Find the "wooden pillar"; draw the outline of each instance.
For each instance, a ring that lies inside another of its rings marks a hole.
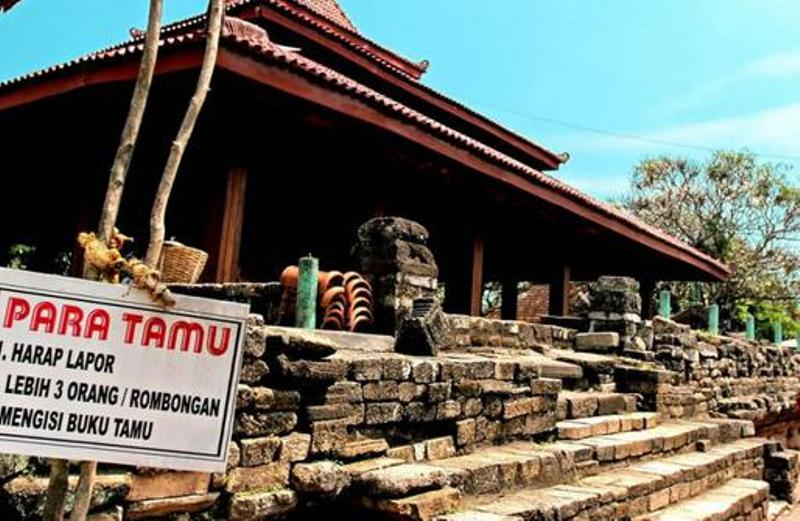
[[[515,277],[505,276],[502,281],[501,314],[501,318],[505,320],[517,320],[518,312],[518,282]]]
[[[223,211],[216,274],[216,282],[232,282],[237,280],[239,275],[239,260],[242,230],[244,218],[247,172],[247,168],[233,167],[228,170],[226,183],[224,207]]]
[[[549,284],[549,314],[556,316],[564,316],[568,315],[569,309],[569,289],[571,276],[569,266],[565,264],[557,268]]]
[[[470,287],[470,315],[475,316],[481,316],[483,289],[483,273],[484,251],[484,240],[481,232],[476,230],[473,238],[472,257],[471,282]]]
[[[652,319],[654,315],[653,297],[656,284],[654,280],[645,278],[645,279],[640,280],[640,294],[642,305],[641,315],[643,319]]]

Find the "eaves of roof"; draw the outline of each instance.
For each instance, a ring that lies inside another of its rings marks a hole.
[[[263,65],[281,67],[372,107],[401,121],[423,130],[427,134],[466,151],[470,154],[515,175],[529,183],[594,214],[604,217],[618,224],[616,232],[628,230],[628,235],[636,240],[641,236],[648,238],[650,243],[663,246],[676,253],[673,257],[680,257],[715,279],[725,278],[731,272],[726,265],[656,228],[612,206],[597,200],[555,178],[510,157],[489,146],[419,112],[336,71],[296,53],[271,43],[259,44],[227,35],[222,40],[225,51],[253,58]],[[132,43],[123,47],[118,47],[96,53],[7,82],[0,83],[0,110],[3,110],[3,96],[5,91],[28,81],[43,80],[52,75],[63,76],[86,69],[129,60],[131,56],[141,54],[142,43]],[[167,36],[161,41],[162,49],[177,50],[193,45],[198,46],[205,39],[201,31]]]

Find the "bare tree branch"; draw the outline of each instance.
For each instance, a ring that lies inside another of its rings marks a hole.
[[[159,261],[165,234],[165,218],[168,202],[181,161],[208,93],[217,58],[219,41],[222,28],[222,20],[224,12],[224,0],[210,0],[208,15],[208,26],[205,52],[195,92],[190,102],[176,137],[171,146],[170,153],[157,190],[152,209],[150,221],[150,238],[145,260],[148,265],[155,267]]]
[[[98,228],[98,237],[105,242],[111,235],[116,222],[126,178],[143,118],[151,85],[158,53],[163,9],[163,0],[151,0],[142,58],[128,114],[114,160],[110,171],[109,182]]]

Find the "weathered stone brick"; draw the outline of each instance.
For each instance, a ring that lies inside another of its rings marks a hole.
[[[300,395],[297,391],[289,390],[280,390],[263,387],[253,387],[251,390],[253,407],[258,410],[277,411],[294,411],[298,409],[300,404]]]
[[[439,380],[443,382],[456,381],[460,380],[466,376],[466,368],[463,362],[451,360],[442,360],[440,364],[440,369]]]
[[[493,378],[499,380],[513,380],[515,376],[517,369],[517,363],[512,361],[498,360],[495,364]]]
[[[309,406],[305,408],[306,416],[309,421],[317,421],[349,418],[352,424],[360,423],[363,419],[363,412],[364,408],[363,404],[338,403],[340,404],[334,404]]]
[[[469,417],[473,417],[478,415],[482,413],[483,408],[483,404],[480,398],[470,398],[463,401],[462,410],[463,415]]]
[[[416,401],[418,402],[411,402],[404,407],[403,416],[408,422],[431,422],[435,420],[436,416],[436,404],[432,404]]]
[[[476,419],[466,419],[456,422],[456,442],[459,446],[470,445],[476,442]]]
[[[430,383],[435,382],[438,376],[439,368],[438,363],[434,360],[412,360],[412,376],[414,381],[418,383]]]
[[[262,316],[257,314],[249,314],[247,320],[246,335],[244,353],[254,358],[259,358],[264,354],[266,347],[265,341],[264,320]]]
[[[402,446],[392,447],[387,450],[386,455],[387,458],[394,458],[406,461],[407,462],[411,462],[415,461],[415,456],[414,449],[412,445],[404,445]]]
[[[478,397],[483,393],[482,388],[481,381],[477,380],[473,380],[463,379],[455,384],[455,394],[466,397]]]
[[[369,425],[393,423],[402,421],[402,405],[396,402],[375,402],[366,404],[365,417],[365,423]]]
[[[303,433],[292,433],[279,439],[282,441],[277,458],[281,461],[292,462],[304,461],[308,456],[310,448],[312,435]]]
[[[514,398],[514,399],[505,400],[503,408],[503,418],[508,419],[526,415],[532,412],[532,398]]]
[[[274,491],[236,494],[231,497],[228,515],[229,521],[258,521],[286,514],[297,507],[297,497],[295,492],[289,489]]]
[[[240,441],[241,449],[241,465],[247,467],[256,466],[271,462],[276,459],[277,453],[281,446],[281,439],[275,436],[245,439]]]
[[[437,403],[436,419],[440,421],[454,419],[460,416],[461,412],[461,403],[455,400],[445,400],[447,401]]]
[[[557,394],[561,391],[562,383],[560,379],[546,378],[537,378],[530,381],[531,391],[532,395],[546,395]]]
[[[240,373],[240,381],[246,384],[257,384],[265,376],[269,374],[269,369],[267,365],[263,360],[257,359],[251,359],[245,357]]]
[[[410,358],[386,358],[383,362],[383,378],[387,380],[393,380],[402,381],[407,380],[411,377],[412,371],[412,366]]]
[[[425,443],[425,453],[426,459],[430,461],[448,458],[455,455],[455,448],[452,437],[448,436],[427,440]]]
[[[389,447],[385,439],[371,439],[367,438],[348,442],[335,450],[336,457],[346,460],[361,459],[367,457],[373,457],[385,454]]]
[[[440,382],[438,383],[432,383],[427,385],[427,400],[432,403],[444,401],[449,399],[451,394],[451,382]]]
[[[325,400],[327,404],[342,403],[357,403],[363,401],[362,387],[359,383],[353,382],[336,382],[326,389]]]
[[[353,380],[358,381],[374,381],[381,380],[383,373],[383,364],[381,358],[368,358],[364,359],[356,359],[351,361],[350,366],[350,374]]]
[[[284,434],[289,432],[294,428],[297,423],[297,417],[295,413],[285,412],[269,412],[267,413],[240,413],[236,419],[235,426],[235,433],[242,436],[263,436],[275,434]]]
[[[311,423],[311,453],[329,453],[346,442],[348,438],[348,420],[330,420]]]
[[[397,399],[403,403],[407,403],[422,398],[427,391],[427,387],[425,385],[412,382],[402,382],[398,385],[397,394]]]
[[[399,399],[398,383],[394,381],[379,381],[364,384],[363,389],[363,397],[365,401],[388,401]]]
[[[282,354],[278,359],[282,375],[289,378],[322,382],[334,382],[345,379],[348,373],[348,363],[344,360],[337,359],[319,360],[291,360]]]
[[[230,493],[246,492],[251,490],[281,487],[288,485],[290,465],[288,463],[276,462],[253,467],[240,467],[233,469],[229,472],[225,487],[225,490]]]

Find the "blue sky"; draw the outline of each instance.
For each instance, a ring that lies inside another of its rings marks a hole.
[[[556,175],[597,196],[606,197],[623,194],[632,168],[640,158],[661,153],[705,157],[705,147],[748,148],[769,160],[782,159],[800,167],[800,0],[339,0],[363,34],[413,59],[429,59],[432,66],[422,81],[555,151],[568,151],[572,158]],[[25,0],[0,19],[0,78],[6,78],[70,58],[125,38],[129,27],[146,25],[146,0]],[[205,0],[166,0],[166,18],[170,20],[203,11]],[[645,140],[623,138],[615,134],[638,136]],[[689,145],[682,148],[661,142]],[[606,132],[587,132],[580,127]]]

